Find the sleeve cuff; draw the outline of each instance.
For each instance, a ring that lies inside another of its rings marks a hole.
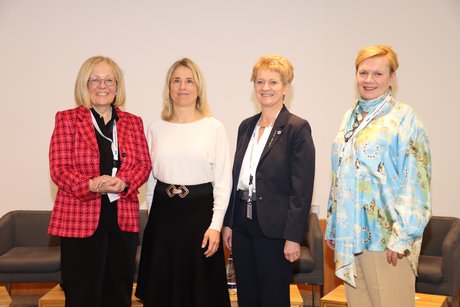
[[[407,254],[409,251],[410,253],[411,242],[409,242],[406,240],[404,240],[393,235],[392,235],[389,240],[388,245],[387,243],[387,248],[395,252],[397,252],[401,254]]]

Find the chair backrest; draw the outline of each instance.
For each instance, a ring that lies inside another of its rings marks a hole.
[[[13,224],[14,244],[16,246],[56,246],[60,245],[60,241],[58,237],[48,235],[48,227],[51,215],[51,211],[27,210],[18,210],[16,211],[12,211],[6,214],[3,218],[11,219],[11,223]]]
[[[421,255],[436,256],[442,256],[442,247],[444,239],[451,228],[456,218],[448,217],[433,216],[430,220],[425,229],[423,234],[423,238],[421,251]]]

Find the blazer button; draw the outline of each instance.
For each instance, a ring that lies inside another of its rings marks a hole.
[[[263,199],[262,195],[261,197],[260,195],[258,198],[259,201],[262,201]]]
[[[122,155],[122,158],[124,158],[126,157],[126,153],[122,153],[121,157]]]

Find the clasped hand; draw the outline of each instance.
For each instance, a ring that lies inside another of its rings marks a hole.
[[[106,175],[103,175],[89,180],[89,189],[91,192],[100,193],[117,193],[121,192],[125,189],[126,185],[124,181],[117,177],[114,177]]]

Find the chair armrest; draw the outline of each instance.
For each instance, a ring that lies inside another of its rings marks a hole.
[[[7,213],[7,214],[0,218],[0,256],[7,252],[9,250],[14,247],[15,238],[14,229],[14,222],[12,218],[11,219],[12,215],[11,213]]]
[[[452,226],[446,235],[443,242],[442,246],[443,268],[443,274],[448,280],[452,280],[453,291],[458,291],[460,288],[460,270],[458,264],[458,259],[460,259],[460,219],[456,218],[452,224]]]

